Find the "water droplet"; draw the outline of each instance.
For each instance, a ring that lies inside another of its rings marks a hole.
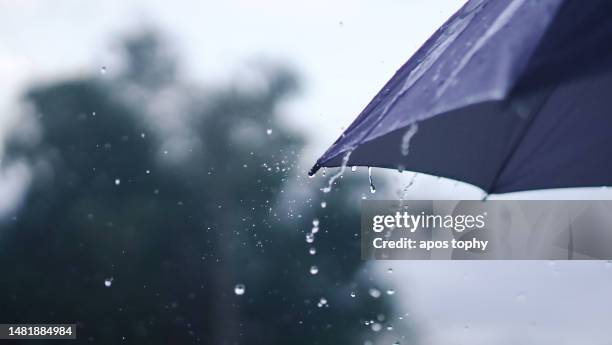
[[[387,271],[387,273],[392,274],[393,272],[393,268],[388,268]]]
[[[241,283],[237,284],[236,284],[234,288],[234,293],[239,296],[244,294],[246,289],[245,285]]]
[[[273,131],[271,131],[273,130],[269,128],[266,130],[266,134],[269,135],[271,135]]]
[[[317,305],[320,308],[326,306],[327,306],[327,302],[326,298],[322,297],[321,297]]]
[[[409,154],[410,142],[413,136],[417,133],[418,129],[418,124],[413,122],[403,136],[402,138],[401,147],[401,153],[403,156],[407,156]]]
[[[313,243],[314,241],[314,234],[310,233],[307,233],[306,236],[306,242],[309,243]]]
[[[96,116],[96,112],[94,110],[92,113],[92,116]]]
[[[101,74],[104,75],[107,73],[107,67],[105,66],[101,66],[100,71]]]
[[[318,227],[320,223],[320,222],[316,217],[312,222],[313,226],[317,226]]]
[[[393,295],[395,294],[395,290],[391,289],[389,289],[386,291],[387,295]]]
[[[392,331],[393,330],[393,326],[390,324],[386,327],[387,331]]]
[[[402,191],[399,192],[399,199],[402,200],[406,200],[408,196],[408,191],[411,186],[415,183],[416,178],[418,175],[419,174],[415,172],[414,174],[409,181],[403,188]]]
[[[146,174],[150,174],[150,170],[147,169],[145,172]]]
[[[309,254],[311,255],[315,255],[316,253],[316,249],[315,247],[311,247],[309,250]]]
[[[112,283],[114,279],[112,277],[110,278],[105,279],[104,284],[105,287],[111,287],[112,285]]]
[[[143,131],[140,136],[142,137],[140,138],[145,138],[146,136],[146,135]]]
[[[321,208],[326,208],[327,204],[325,201],[322,201],[321,204]]]
[[[381,295],[381,291],[375,288],[370,288],[369,291],[370,296],[374,298],[379,298]]]
[[[351,297],[354,298],[356,297],[356,292],[354,291],[353,290],[350,294]]]
[[[115,182],[114,180],[115,185],[120,185],[121,182],[120,179],[115,179]]]
[[[351,169],[352,172],[355,172],[357,170],[357,166],[352,166]]]
[[[382,329],[382,325],[379,323],[376,322],[371,324],[371,328],[374,332],[378,332]]]
[[[518,294],[516,298],[517,302],[524,302],[526,299],[527,298],[526,293],[522,292]]]
[[[376,188],[373,182],[372,173],[372,168],[370,167],[368,167],[368,176],[370,187],[370,191],[372,194],[376,192]]]
[[[331,190],[334,183],[336,179],[340,178],[343,174],[346,167],[352,151],[347,151],[343,157],[343,159],[341,165],[340,170],[329,179],[328,184],[328,185],[320,190],[324,192],[325,193],[329,193]]]
[[[395,345],[400,345],[400,341],[396,341],[392,344]]]
[[[310,267],[310,274],[315,275],[319,272],[317,271],[319,271],[317,266],[314,265]]]

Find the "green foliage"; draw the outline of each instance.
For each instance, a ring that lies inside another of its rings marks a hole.
[[[209,91],[192,87],[180,81],[176,62],[155,33],[147,32],[125,40],[125,70],[115,76],[92,76],[37,86],[28,91],[25,100],[34,106],[35,119],[41,131],[40,141],[15,140],[8,146],[6,162],[26,158],[34,174],[34,181],[23,204],[14,218],[1,224],[0,257],[4,269],[0,279],[0,309],[5,322],[77,322],[80,342],[158,344],[214,343],[219,344],[314,344],[345,343],[363,338],[363,322],[388,309],[378,300],[367,298],[367,287],[359,287],[355,279],[360,266],[357,209],[348,204],[349,193],[335,191],[327,201],[331,206],[321,213],[318,196],[313,201],[290,196],[287,185],[300,173],[295,166],[305,140],[279,123],[276,112],[280,103],[297,90],[298,82],[292,72],[281,68],[264,69],[266,87],[251,93],[232,86]],[[322,232],[316,236],[317,256],[310,256],[304,238],[314,217],[320,217]],[[181,105],[160,112],[154,107],[170,94],[177,96]],[[182,130],[170,131],[155,122],[160,119],[182,122]],[[246,283],[246,294],[237,297],[233,290],[236,283]],[[319,275],[311,276],[307,269],[314,263],[320,267]],[[316,307],[320,297],[328,298],[330,307]],[[350,298],[350,291],[357,291],[362,298]],[[104,280],[112,278],[112,286],[105,287]]]

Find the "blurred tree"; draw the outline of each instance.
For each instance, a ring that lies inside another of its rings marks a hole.
[[[358,288],[357,272],[360,267],[357,208],[346,206],[350,194],[336,190],[328,201],[330,206],[320,218],[322,231],[317,235],[317,255],[310,255],[304,238],[320,202],[292,197],[286,188],[297,179],[296,163],[304,139],[278,123],[279,104],[295,91],[298,83],[294,75],[286,69],[268,66],[257,72],[265,82],[257,88],[246,89],[238,84],[207,91],[181,82],[179,64],[155,32],[146,31],[123,41],[125,69],[114,74],[59,81],[31,88],[24,99],[32,105],[40,137],[24,138],[16,135],[7,147],[7,161],[28,159],[34,178],[26,199],[14,217],[1,225],[0,257],[4,270],[0,278],[0,308],[4,322],[78,322],[78,339],[101,344],[123,342],[157,344],[213,343],[218,344],[314,344],[345,343],[370,336],[364,322],[389,312],[382,299],[369,298],[366,287]],[[245,284],[246,292],[241,296],[234,293],[235,284]],[[311,264],[318,265],[320,272],[313,276],[308,272]],[[328,306],[316,306],[322,296],[328,300]],[[357,290],[360,298],[351,298],[349,291]]]

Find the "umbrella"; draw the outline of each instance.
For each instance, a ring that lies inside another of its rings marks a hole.
[[[396,73],[340,137],[318,160],[310,172],[312,176],[320,167],[356,166],[380,167],[414,171],[455,179],[476,185],[488,193],[500,193],[536,189],[612,185],[612,0],[489,0],[471,0],[447,21]]]

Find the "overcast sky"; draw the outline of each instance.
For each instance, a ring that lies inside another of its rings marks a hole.
[[[463,3],[457,0],[417,1],[384,0],[290,1],[259,0],[189,1],[128,1],[114,0],[97,2],[74,0],[60,1],[0,0],[0,71],[2,92],[0,104],[5,106],[27,81],[96,71],[104,64],[112,74],[112,44],[117,34],[146,25],[156,26],[169,35],[183,59],[182,68],[193,80],[211,82],[236,77],[251,60],[264,58],[273,59],[295,67],[303,78],[305,89],[303,95],[291,107],[301,126],[317,137],[318,146],[309,151],[313,158],[339,135],[340,127],[348,125],[370,99],[429,35]]]

